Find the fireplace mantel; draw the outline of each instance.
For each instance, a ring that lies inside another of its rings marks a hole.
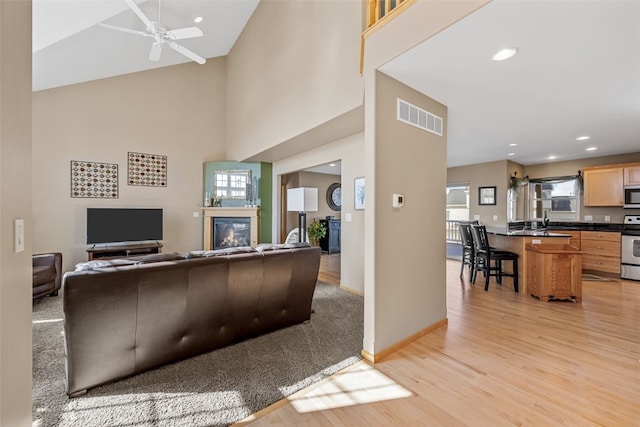
[[[213,249],[213,219],[217,217],[234,217],[251,218],[251,246],[255,247],[258,242],[258,229],[259,207],[202,207],[204,218],[204,250],[209,250]]]

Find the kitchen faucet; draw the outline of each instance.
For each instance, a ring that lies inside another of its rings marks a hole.
[[[547,211],[545,208],[544,213],[543,224],[543,228],[547,228],[549,223],[549,219],[547,215]]]

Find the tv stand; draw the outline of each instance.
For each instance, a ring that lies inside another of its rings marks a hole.
[[[102,259],[125,258],[131,256],[138,256],[150,254],[156,254],[161,252],[163,244],[159,242],[144,243],[118,244],[94,245],[87,249],[88,260]]]

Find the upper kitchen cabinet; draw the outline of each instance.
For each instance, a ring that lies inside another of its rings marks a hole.
[[[584,176],[584,206],[623,206],[623,167],[607,166],[609,167],[602,167],[586,168],[583,170]]]
[[[624,168],[624,185],[640,185],[640,165],[636,166],[630,166]]]

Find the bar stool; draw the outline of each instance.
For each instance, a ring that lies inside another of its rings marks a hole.
[[[492,249],[489,245],[486,227],[481,225],[472,225],[471,229],[474,243],[475,255],[475,263],[474,268],[475,272],[482,271],[485,277],[485,291],[488,291],[490,277],[494,276],[499,284],[502,284],[502,276],[513,277],[514,291],[518,293],[518,254],[508,251]],[[511,261],[513,268],[512,273],[505,273],[502,268],[502,261]],[[472,279],[472,283],[475,283],[475,275]]]

